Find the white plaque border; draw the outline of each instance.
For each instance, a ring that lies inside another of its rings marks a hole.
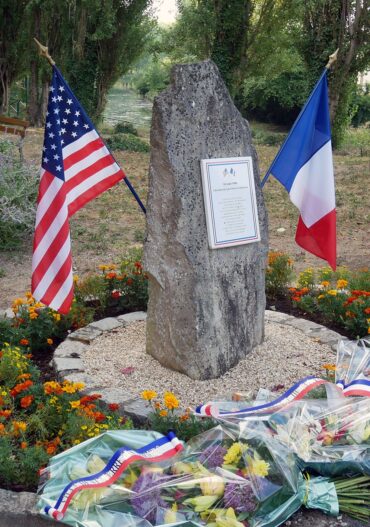
[[[201,168],[203,192],[209,245],[211,249],[217,249],[221,248],[247,244],[260,241],[260,235],[258,213],[255,188],[252,157],[222,158],[201,159]],[[225,165],[225,168],[237,164],[246,164],[247,168],[247,174],[251,198],[254,231],[253,235],[231,240],[224,240],[218,241],[214,216],[215,215],[212,194],[210,166],[215,165]]]

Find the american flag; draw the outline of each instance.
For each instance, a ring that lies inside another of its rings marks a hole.
[[[125,174],[119,167],[95,129],[93,125],[57,68],[54,65],[47,110],[40,183],[35,228],[32,267],[32,292],[35,299],[61,313],[68,314],[73,298],[73,280],[69,218],[88,202],[124,178]]]

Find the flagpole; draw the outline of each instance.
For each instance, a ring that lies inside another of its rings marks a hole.
[[[39,49],[39,54],[48,60],[49,64],[53,67],[57,65],[50,55],[48,51],[48,47],[43,45],[35,38],[34,39],[34,40],[37,45]],[[146,209],[144,205],[133,187],[126,174],[125,175],[124,180],[127,186],[133,195],[145,215],[146,213]],[[114,158],[113,154],[112,157]]]
[[[261,188],[263,188],[269,177],[271,172],[271,170],[274,164],[278,159],[286,143],[292,134],[299,120],[305,111],[314,94],[317,87],[322,80],[322,79],[327,73],[327,72],[335,61],[336,61],[339,49],[339,47],[334,53],[329,56],[329,59],[319,79],[312,90],[310,95],[301,111],[295,121],[289,133],[284,142],[280,148],[278,153],[275,157],[270,166],[263,179],[261,183]]]

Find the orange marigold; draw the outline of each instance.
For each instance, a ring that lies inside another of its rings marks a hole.
[[[110,403],[108,406],[108,407],[111,411],[115,411],[119,410],[119,404],[115,403]]]
[[[166,417],[168,415],[168,411],[166,410],[161,410],[159,413],[160,416],[162,417]]]
[[[19,341],[20,345],[27,346],[29,345],[29,340],[25,338],[24,338]]]
[[[29,407],[32,403],[34,399],[34,396],[30,395],[29,395],[22,398],[21,399],[20,403],[21,407],[25,409]]]

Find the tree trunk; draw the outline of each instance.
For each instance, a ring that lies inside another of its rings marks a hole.
[[[8,112],[10,91],[9,81],[7,69],[5,64],[0,65],[0,114],[5,114]]]

